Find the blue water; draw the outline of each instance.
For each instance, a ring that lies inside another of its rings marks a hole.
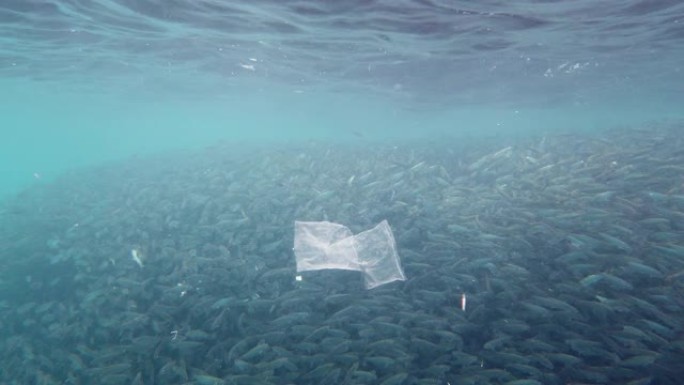
[[[471,384],[606,384],[679,385],[684,374],[684,167],[684,68],[684,0],[471,0],[0,0],[0,384],[343,384],[418,385]],[[359,272],[315,271],[296,277],[293,224],[295,220],[340,222],[357,234],[387,219],[406,280],[366,291]]]
[[[562,131],[592,131],[682,119],[684,4],[679,1],[448,1],[444,0],[324,1],[256,1],[246,2],[178,0],[2,0],[0,12],[0,199],[72,169],[174,148],[199,147],[219,141],[300,141],[314,139],[345,141],[434,136],[523,135]]]

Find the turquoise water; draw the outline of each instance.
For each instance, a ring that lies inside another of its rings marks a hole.
[[[594,1],[308,0],[0,0],[0,384],[23,385],[168,385],[542,385],[592,384],[681,385],[684,374],[684,155],[683,118],[684,2],[664,0]]]
[[[254,3],[121,1],[10,1],[0,4],[0,176],[0,198],[68,170],[168,149],[202,146],[221,141],[298,141],[316,139],[339,141],[449,135],[522,135],[561,131],[592,131],[622,126],[634,128],[649,122],[681,119],[682,49],[684,10],[679,2],[551,2],[460,2],[432,1],[277,2],[261,1]]]

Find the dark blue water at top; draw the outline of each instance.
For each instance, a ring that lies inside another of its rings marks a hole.
[[[444,0],[320,1],[256,1],[66,0],[4,0],[0,6],[0,76],[45,80],[71,81],[92,87],[134,88],[144,81],[148,90],[184,91],[205,95],[225,92],[229,86],[276,83],[298,92],[321,87],[342,92],[353,90],[388,95],[417,104],[448,105],[455,103],[541,104],[567,102],[583,103],[645,90],[671,96],[681,91],[684,30],[684,4],[680,1],[448,1]]]

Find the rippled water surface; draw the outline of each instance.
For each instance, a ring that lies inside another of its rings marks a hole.
[[[415,103],[435,103],[442,106],[458,102],[481,103],[516,103],[581,102],[599,95],[616,97],[622,93],[651,90],[669,94],[680,90],[674,83],[681,82],[682,42],[684,38],[684,5],[678,1],[430,1],[224,1],[100,0],[92,1],[58,0],[48,1],[4,0],[0,6],[0,74],[4,77],[58,82],[70,86],[131,90],[144,88],[156,92],[230,93],[232,87],[264,87],[269,84],[282,85],[294,93],[320,89],[378,94]]]

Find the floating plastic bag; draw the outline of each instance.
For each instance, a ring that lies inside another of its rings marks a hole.
[[[365,231],[354,236],[348,228],[342,225],[330,222],[307,222],[295,221],[294,249],[297,267],[297,272],[327,269],[339,269],[361,271],[364,275],[365,287],[369,289],[398,280],[406,280],[396,250],[396,244],[391,229],[385,220],[372,229]]]
[[[404,281],[406,279],[397,254],[395,240],[391,229],[385,219],[374,228],[360,233],[353,237],[356,250],[361,270],[364,274],[365,286],[369,289],[391,282],[398,280]]]

